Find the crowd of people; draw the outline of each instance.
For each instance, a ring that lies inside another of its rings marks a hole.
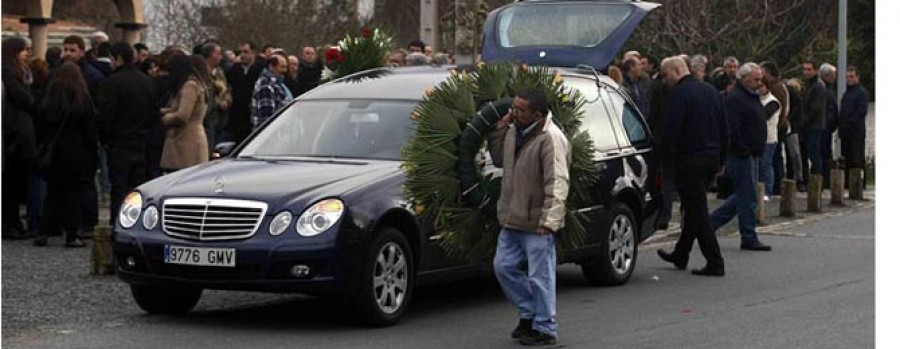
[[[83,37],[74,35],[65,38],[62,47],[50,47],[44,57],[31,57],[31,44],[27,38],[15,37],[4,39],[2,44],[3,94],[3,239],[33,238],[35,245],[46,246],[48,236],[65,235],[65,247],[82,247],[97,225],[100,201],[109,200],[111,226],[123,201],[130,190],[153,178],[208,161],[218,156],[214,145],[224,142],[240,143],[277,111],[296,97],[318,86],[329,74],[321,48],[306,46],[295,56],[268,43],[259,47],[253,42],[243,42],[233,51],[212,38],[189,50],[173,45],[154,55],[145,44],[111,43],[105,33],[99,32],[89,38],[90,47]],[[452,63],[452,55],[434,52],[431,46],[418,40],[385,55],[385,66],[401,66]],[[20,207],[27,205],[26,224],[20,219]]]
[[[812,178],[818,179],[824,188],[829,188],[831,168],[864,168],[866,128],[869,98],[867,91],[859,83],[859,70],[849,65],[846,74],[846,91],[838,106],[836,82],[837,68],[825,62],[818,67],[811,61],[802,63],[802,76],[788,79],[782,76],[778,65],[770,61],[740,63],[736,57],[725,57],[722,66],[707,74],[708,59],[702,55],[669,57],[661,62],[659,71],[655,70],[654,61],[629,50],[619,62],[608,69],[610,77],[618,81],[647,119],[657,143],[656,151],[661,164],[663,207],[658,229],[667,229],[672,213],[672,201],[679,196],[684,217],[680,239],[673,252],[658,251],[659,257],[685,270],[693,241],[697,240],[707,261],[706,267],[692,271],[699,275],[724,276],[724,266],[714,232],[734,218],[738,218],[742,250],[769,251],[771,247],[761,242],[756,233],[757,184],[763,184],[763,202],[781,194],[782,179],[795,180],[798,191],[805,192]],[[711,213],[707,211],[706,190],[718,190],[725,202]],[[841,158],[832,155],[832,137],[837,131],[841,142]]]

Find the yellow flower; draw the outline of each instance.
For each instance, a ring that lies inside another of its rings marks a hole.
[[[454,77],[457,76],[458,72],[457,73],[456,69],[451,69],[450,74],[450,75]]]
[[[432,87],[428,87],[427,89],[426,87],[425,93],[427,97],[431,97],[434,93],[434,88]]]
[[[560,73],[557,71],[554,78],[554,82],[557,83],[557,84],[562,83],[563,80]]]
[[[527,71],[529,67],[528,65],[523,63],[520,67],[523,71]]]

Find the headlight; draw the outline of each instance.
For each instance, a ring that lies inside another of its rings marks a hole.
[[[316,203],[309,207],[299,218],[296,225],[297,232],[302,236],[314,236],[322,233],[334,225],[342,215],[344,208],[342,201],[335,199],[327,199]]]
[[[131,192],[123,201],[122,205],[121,205],[118,217],[119,224],[126,229],[134,226],[140,216],[142,205],[142,198],[139,192]]]
[[[142,222],[144,228],[149,231],[155,228],[159,220],[159,213],[157,207],[150,205],[144,212]]]
[[[269,233],[274,236],[277,236],[281,234],[289,228],[292,218],[291,213],[287,211],[283,211],[275,216],[272,220],[269,227]]]

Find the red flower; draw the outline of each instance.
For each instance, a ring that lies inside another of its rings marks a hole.
[[[343,62],[344,58],[339,49],[335,47],[332,47],[327,50],[325,57],[325,61],[327,64],[336,63],[334,62],[339,63]]]
[[[368,27],[363,27],[361,30],[361,34],[363,38],[371,38],[372,36],[372,29]]]

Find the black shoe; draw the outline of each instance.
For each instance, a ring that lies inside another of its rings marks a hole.
[[[711,276],[724,277],[725,273],[724,267],[712,267],[709,265],[707,265],[701,269],[694,269],[690,272],[694,275],[707,276]]]
[[[746,244],[742,243],[740,248],[741,250],[760,251],[771,251],[771,246],[767,245],[764,244],[758,241],[755,241],[757,242]]]
[[[674,264],[678,269],[682,270],[686,269],[688,261],[687,259],[679,259],[672,253],[668,253],[661,249],[657,250],[658,256],[665,261]]]
[[[89,240],[93,239],[93,235],[94,229],[93,227],[89,228],[83,228],[79,230],[76,234],[76,237],[82,240]]]
[[[519,339],[523,337],[526,333],[532,330],[533,319],[520,319],[517,327],[512,331],[511,336],[514,339]]]
[[[85,242],[78,238],[76,238],[76,239],[68,241],[65,243],[65,247],[70,248],[79,248],[86,247],[86,246]]]
[[[529,346],[550,345],[556,345],[556,337],[551,335],[540,332],[541,331],[532,330],[524,334],[520,341],[520,344]]]
[[[669,223],[665,222],[661,222],[656,225],[657,230],[667,230],[669,226]]]
[[[48,241],[47,238],[48,237],[38,237],[33,240],[33,245],[35,246],[42,247],[47,246]]]

